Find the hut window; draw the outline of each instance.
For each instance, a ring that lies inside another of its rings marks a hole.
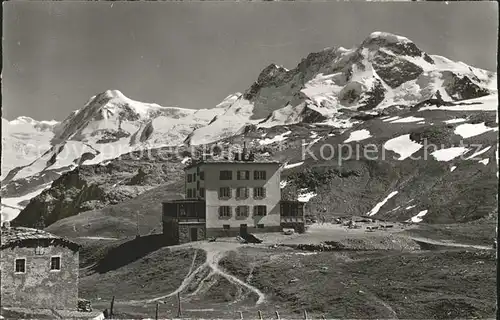
[[[50,270],[53,271],[57,271],[61,270],[61,258],[59,257],[51,257],[51,263]]]
[[[26,271],[26,259],[24,258],[20,258],[22,259],[16,259],[15,262],[15,273],[25,273]]]

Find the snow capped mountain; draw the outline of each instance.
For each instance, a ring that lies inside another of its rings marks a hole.
[[[19,117],[11,121],[2,118],[2,160],[1,175],[2,179],[11,170],[17,166],[27,165],[50,148],[50,141],[53,136],[53,127],[59,123],[56,121],[37,121],[28,117]]]
[[[198,110],[169,107],[135,101],[127,97],[117,90],[108,90],[91,98],[83,108],[72,112],[61,124],[54,121],[37,121],[27,117],[21,117],[11,122],[2,120],[7,134],[3,135],[3,150],[20,150],[2,159],[2,208],[9,211],[9,218],[15,217],[22,207],[17,200],[27,201],[26,195],[36,195],[43,190],[43,186],[59,177],[60,175],[81,165],[97,164],[135,150],[180,145],[193,130],[210,122],[218,115],[222,114],[228,106],[223,103],[212,109],[202,109]],[[228,102],[234,102],[236,95],[227,98]],[[25,152],[31,153],[26,157]],[[19,159],[30,159],[25,161]]]
[[[187,142],[194,145],[213,142],[234,134],[250,124],[265,127],[303,122],[339,123],[338,119],[343,117],[342,112],[348,109],[365,112],[387,108],[393,106],[411,106],[423,101],[437,97],[445,101],[457,101],[485,96],[496,91],[496,73],[483,70],[469,66],[461,62],[455,62],[440,56],[429,55],[418,48],[416,44],[404,37],[382,32],[373,32],[356,48],[327,48],[319,52],[310,54],[291,70],[272,64],[265,68],[249,89],[228,107],[227,111],[207,126],[196,130],[188,138]]]

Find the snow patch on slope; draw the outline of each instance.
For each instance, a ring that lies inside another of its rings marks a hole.
[[[410,221],[416,223],[418,223],[422,221],[423,220],[422,218],[427,214],[428,210],[425,210],[421,211],[416,215],[412,217],[412,218],[407,221]]]
[[[399,154],[399,158],[396,160],[403,160],[409,157],[414,153],[421,149],[424,146],[411,140],[409,134],[407,134],[388,140],[383,146],[385,149],[393,151],[398,154]]]
[[[476,152],[470,156],[468,156],[468,157],[464,159],[467,160],[473,159],[482,154],[486,152],[490,149],[491,149],[491,146],[489,146],[481,150]]]
[[[259,141],[259,144],[262,145],[267,145],[272,143],[279,142],[286,140],[287,138],[286,136],[293,132],[289,131],[287,131],[287,132],[277,135],[272,138],[267,138]]]
[[[456,119],[452,119],[444,121],[444,123],[449,124],[459,123],[467,121],[467,119],[461,118],[454,118]]]
[[[470,123],[460,125],[456,127],[454,133],[459,135],[463,137],[464,138],[468,138],[474,136],[479,135],[492,130],[496,131],[499,128],[493,128],[486,126],[484,122],[483,123],[473,124],[468,124]]]
[[[284,168],[285,169],[289,169],[300,166],[304,163],[302,160],[301,162],[290,164],[285,165]]]
[[[1,202],[1,221],[10,221],[17,217],[17,216],[21,211],[24,207],[21,203],[29,200],[37,196],[45,190],[51,186],[51,182],[46,184],[42,185],[36,190],[19,197],[14,197],[8,198],[2,197]]]
[[[307,191],[305,188],[303,191],[302,189],[298,196],[298,201],[303,202],[308,202],[309,200],[317,195],[316,193],[311,191]]]
[[[362,130],[358,130],[351,132],[349,138],[348,138],[343,142],[346,143],[354,141],[359,141],[372,137],[372,136],[369,131],[370,130],[364,129],[360,129]]]
[[[483,159],[479,161],[478,162],[482,164],[487,165],[489,162],[489,158],[484,158],[486,159]]]
[[[373,207],[367,214],[368,216],[372,216],[376,214],[387,201],[393,197],[399,192],[397,191],[393,191],[385,198],[380,202]]]
[[[395,120],[390,123],[408,123],[417,122],[425,120],[425,118],[421,118],[412,116],[409,116],[409,117],[398,119]]]
[[[445,161],[443,162],[449,161],[466,153],[466,152],[470,150],[464,147],[450,147],[452,148],[447,148],[438,150],[431,153],[432,156],[438,161]]]

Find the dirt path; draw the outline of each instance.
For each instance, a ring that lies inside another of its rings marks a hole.
[[[197,255],[194,255],[191,266],[186,276],[179,287],[171,293],[151,299],[140,301],[141,302],[151,303],[160,301],[167,298],[174,296],[183,291],[194,281],[197,275],[207,268],[209,269],[208,275],[202,278],[199,282],[197,287],[193,293],[188,296],[192,296],[201,292],[205,292],[216,282],[212,282],[203,288],[204,283],[214,276],[219,275],[238,287],[244,288],[256,294],[258,298],[256,305],[263,303],[266,299],[264,294],[257,288],[249,284],[226,272],[219,267],[220,260],[228,253],[239,248],[242,245],[237,243],[199,242],[190,244],[189,247],[200,249],[206,251],[206,261],[193,271],[195,262]]]
[[[233,284],[238,285],[247,289],[257,294],[258,298],[256,305],[259,305],[265,301],[265,296],[260,290],[255,287],[250,285],[234,276],[225,272],[224,270],[220,269],[218,264],[221,259],[227,252],[216,251],[208,250],[207,253],[207,262],[210,268],[213,270],[214,274],[218,274],[225,278]]]

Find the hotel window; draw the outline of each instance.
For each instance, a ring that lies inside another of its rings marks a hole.
[[[16,259],[15,262],[15,273],[25,273],[26,271],[26,259],[22,258],[23,259]]]
[[[266,180],[266,171],[254,171],[254,180]]]
[[[221,187],[219,190],[219,199],[227,199],[231,198],[231,189],[228,187]]]
[[[254,216],[265,216],[267,213],[267,207],[264,205],[257,205],[259,206],[254,206]]]
[[[228,230],[230,229],[230,225],[225,224],[224,226],[223,224],[223,229]]]
[[[236,216],[241,217],[248,217],[249,211],[249,207],[247,206],[237,206],[236,209]]]
[[[246,187],[238,187],[236,190],[236,199],[247,199],[249,195],[249,189]]]
[[[192,198],[193,197],[192,190],[190,187],[188,190],[187,188],[187,198]]]
[[[231,207],[229,206],[220,206],[219,209],[219,217],[231,217]]]
[[[220,171],[220,180],[232,180],[232,171],[226,170],[222,170],[224,171]]]
[[[205,197],[205,190],[204,188],[200,188],[199,191],[199,196],[203,198]]]
[[[51,265],[50,270],[53,271],[57,271],[61,270],[61,258],[59,257],[51,257]]]
[[[237,180],[249,180],[250,178],[250,171],[237,171]]]
[[[192,174],[188,174],[187,177],[187,182],[189,183],[193,181],[192,176]]]
[[[253,195],[254,199],[262,199],[266,197],[266,189],[263,187],[255,187],[253,191]]]
[[[202,172],[204,171],[200,172],[199,176],[200,174],[200,180],[204,180],[204,172]]]

